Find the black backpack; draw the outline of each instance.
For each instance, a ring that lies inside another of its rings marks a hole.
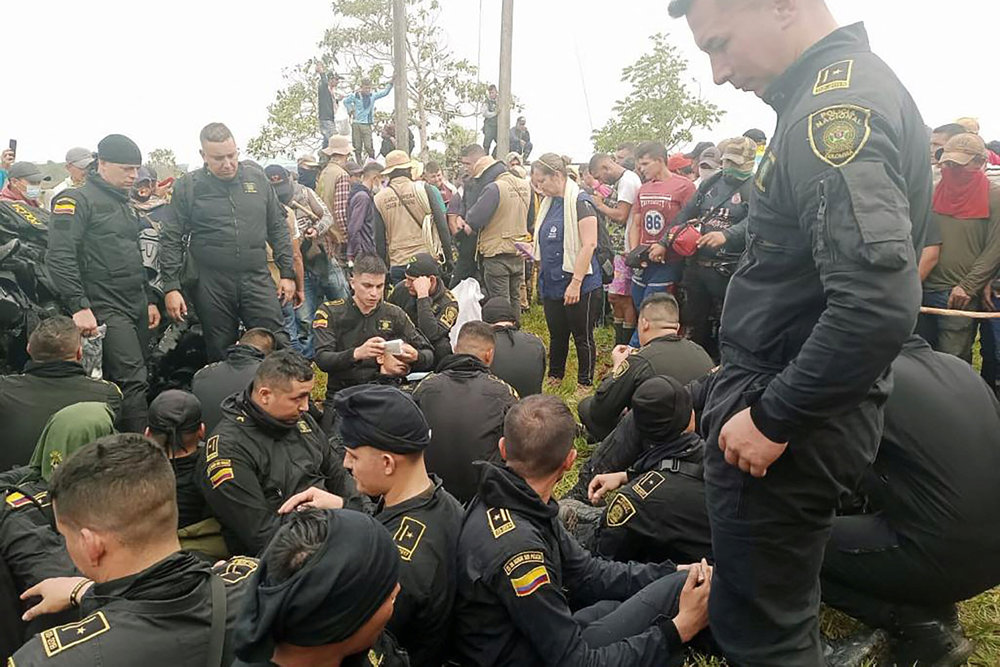
[[[597,215],[597,246],[595,252],[601,274],[602,284],[607,285],[613,281],[614,277],[614,261],[615,253],[603,216]]]

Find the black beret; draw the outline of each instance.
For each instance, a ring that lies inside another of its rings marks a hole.
[[[340,433],[346,448],[369,446],[381,450],[399,454],[405,454],[423,451],[430,444],[430,429],[423,414],[411,397],[394,387],[382,385],[360,385],[336,392],[333,408],[338,412]]]
[[[632,400],[632,408],[636,425],[640,432],[648,438],[667,439],[683,433],[689,425],[693,408],[693,401],[687,389],[671,376],[659,375],[647,379],[635,390]]]
[[[98,143],[98,158],[107,162],[124,165],[140,166],[142,162],[141,152],[137,144],[129,138],[120,134],[112,134],[107,136]]]
[[[491,324],[495,324],[499,322],[516,322],[516,315],[512,304],[509,299],[500,296],[489,299],[482,308],[482,320],[487,323]]]

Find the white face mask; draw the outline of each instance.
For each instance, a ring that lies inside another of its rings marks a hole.
[[[42,188],[40,184],[28,184],[26,188],[25,194],[28,199],[33,199],[37,200],[41,194]]]
[[[699,171],[700,178],[702,182],[706,181],[713,177],[713,176],[721,171],[721,169],[712,169],[704,167],[701,167]]]

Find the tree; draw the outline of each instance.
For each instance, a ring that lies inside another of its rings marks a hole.
[[[378,84],[391,76],[392,59],[391,0],[333,0],[332,5],[336,19],[320,44],[321,56],[285,72],[286,86],[276,94],[275,100],[268,108],[268,119],[258,135],[249,142],[248,150],[259,159],[282,154],[291,157],[295,150],[315,144],[318,139],[316,62],[322,62],[331,70],[336,67],[343,81],[354,87],[365,77]],[[421,155],[425,157],[434,127],[447,128],[452,119],[474,116],[478,102],[486,97],[486,85],[476,83],[477,69],[469,60],[458,59],[447,45],[445,35],[439,24],[440,7],[438,0],[407,0],[407,87],[411,125],[415,127],[421,146]],[[344,113],[342,105],[337,113]]]
[[[657,34],[651,37],[653,49],[622,70],[621,81],[630,84],[631,90],[625,98],[616,101],[612,116],[601,129],[594,131],[592,138],[596,151],[613,152],[622,142],[660,141],[670,150],[679,144],[693,141],[692,130],[698,127],[709,129],[722,118],[724,111],[690,91],[684,80],[688,62],[678,51],[677,47],[668,43],[666,34]]]
[[[164,178],[168,176],[175,176],[183,172],[176,163],[176,157],[172,149],[158,148],[150,152],[147,158],[147,162],[157,170],[157,174],[159,178]]]

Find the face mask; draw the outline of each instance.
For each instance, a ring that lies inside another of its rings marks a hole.
[[[752,170],[743,171],[733,167],[724,167],[722,171],[725,178],[735,181],[741,181],[749,179],[752,175]]]
[[[721,169],[712,169],[704,167],[701,167],[699,171],[700,177],[703,182],[709,180],[721,171]]]
[[[32,199],[36,200],[40,197],[42,189],[41,185],[28,184],[26,188],[25,195],[28,199]]]
[[[951,165],[942,165],[941,170],[943,180],[956,185],[966,185],[975,179],[982,170],[978,168],[971,168],[967,166]]]

